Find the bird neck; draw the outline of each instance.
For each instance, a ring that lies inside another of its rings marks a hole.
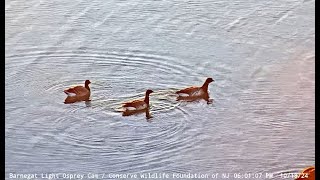
[[[85,84],[85,88],[89,90],[90,92],[90,88],[88,84]]]
[[[144,102],[147,104],[149,104],[149,94],[146,94],[145,97]]]
[[[201,88],[206,92],[208,91],[208,87],[209,83],[207,82],[205,82],[202,86]]]

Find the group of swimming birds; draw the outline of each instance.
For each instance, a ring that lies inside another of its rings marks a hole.
[[[193,101],[198,99],[202,99],[206,100],[208,104],[213,102],[210,98],[209,100],[208,86],[211,82],[215,81],[211,78],[207,78],[203,85],[201,86],[192,86],[175,92],[178,94],[177,100]],[[64,103],[66,104],[73,103],[81,101],[90,101],[90,97],[91,91],[89,85],[91,83],[90,80],[86,80],[84,86],[77,86],[66,89],[63,91],[67,94],[67,98],[66,98]],[[145,91],[145,98],[132,101],[126,102],[122,104],[123,111],[123,115],[128,115],[136,113],[134,112],[146,111],[146,109],[148,113],[150,107],[149,102],[149,95],[154,92],[153,91],[149,89]]]
[[[212,101],[209,97],[208,88],[208,84],[215,81],[211,78],[207,78],[202,86],[192,86],[175,92],[178,94],[177,100],[193,101],[198,99],[202,99],[206,100],[209,105]],[[123,103],[122,105],[123,109],[123,116],[134,114],[137,112],[145,111],[148,118],[149,114],[149,107],[150,109],[149,100],[149,95],[154,91],[147,89],[145,95],[144,99],[135,100]],[[63,91],[68,95],[64,103],[68,104],[81,101],[90,101],[90,89],[89,85],[91,82],[87,79],[84,86],[76,86],[67,89]],[[305,169],[301,172],[299,176],[296,180],[315,180],[315,170],[314,165]]]

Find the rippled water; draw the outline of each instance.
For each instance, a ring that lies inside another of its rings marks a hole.
[[[124,1],[119,0],[105,1],[99,0],[87,1],[31,0],[27,2],[15,0],[6,0],[6,32],[5,89],[6,117],[5,170],[9,179],[9,173],[144,173],[231,173],[233,180],[233,173],[273,173],[276,180],[283,173],[298,172],[304,167],[315,164],[314,61],[315,0],[246,1],[178,0],[171,1],[163,0],[154,1],[150,0]],[[214,103],[209,105],[204,101],[188,103],[175,101],[174,90],[192,85],[201,85],[208,76],[216,80],[208,86]],[[123,101],[143,97],[146,88],[156,91],[150,97],[152,119],[148,120],[142,115],[122,117],[118,109]],[[63,104],[65,96],[63,90],[73,84],[83,84],[85,79],[91,79],[92,101],[88,103]]]

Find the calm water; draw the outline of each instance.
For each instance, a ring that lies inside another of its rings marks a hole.
[[[6,58],[5,62],[6,118],[5,169],[9,180],[9,173],[75,173],[84,174],[91,173],[106,174],[105,179],[111,178],[107,174],[134,173],[168,173],[172,178],[172,173],[231,173],[229,180],[234,178],[232,173],[263,173],[262,179],[266,179],[264,173],[273,173],[276,180],[282,173],[297,172],[307,166],[315,164],[315,107],[314,102],[315,64],[315,15],[314,0],[263,0],[259,1],[195,0],[110,0],[76,1],[56,0],[6,0],[5,10],[6,14]],[[174,90],[192,85],[201,85],[207,77],[213,77],[216,81],[208,86],[215,103],[207,105],[205,101],[189,103],[175,101]],[[143,97],[144,91],[149,88],[155,91],[151,96],[151,111],[153,118],[149,121],[142,115],[124,117],[116,110],[123,101]],[[63,104],[65,96],[63,90],[73,84],[83,84],[85,79],[91,79],[92,103]]]

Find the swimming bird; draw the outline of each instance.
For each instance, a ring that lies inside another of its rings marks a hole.
[[[211,82],[213,82],[215,81],[211,78],[207,78],[203,85],[201,86],[192,86],[175,92],[180,96],[176,99],[179,100],[188,100],[192,101],[197,99],[202,98],[206,100],[208,104],[212,102],[213,101],[209,99],[208,86]]]
[[[145,97],[144,99],[136,100],[129,102],[127,102],[123,103],[122,107],[124,108],[124,111],[136,111],[149,109],[150,105],[149,107],[149,95],[154,92],[153,91],[149,89],[145,92]]]
[[[76,102],[81,101],[89,101],[90,95],[91,94],[89,84],[92,83],[88,80],[86,80],[84,86],[77,86],[69,88],[64,90],[64,94],[65,93],[68,95],[64,103],[67,104]]]

